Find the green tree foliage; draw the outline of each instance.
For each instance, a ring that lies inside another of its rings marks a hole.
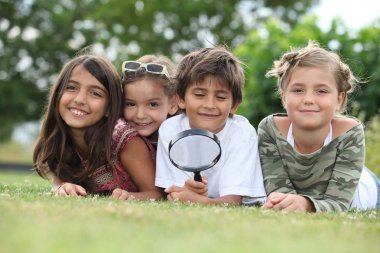
[[[364,115],[365,122],[379,112],[380,104],[380,87],[377,85],[380,81],[380,46],[378,42],[380,39],[380,19],[376,25],[361,29],[358,34],[353,36],[349,28],[339,19],[334,20],[329,31],[323,32],[317,25],[317,17],[308,17],[301,21],[289,30],[282,22],[277,19],[268,20],[263,28],[253,30],[247,35],[247,39],[245,43],[238,46],[235,51],[238,56],[246,63],[246,74],[247,80],[245,90],[245,98],[243,103],[239,110],[239,113],[246,115],[253,125],[257,126],[261,119],[270,114],[283,111],[280,98],[276,92],[277,90],[275,78],[266,79],[265,74],[273,65],[273,61],[279,59],[283,53],[290,49],[305,46],[309,40],[314,40],[319,42],[321,46],[336,51],[352,69],[355,75],[364,81],[356,92],[349,96],[350,102],[347,111],[355,116]]]
[[[30,1],[17,0],[13,1],[1,1],[0,6],[0,109],[0,139],[8,139],[16,123],[32,120],[37,120],[41,115],[48,89],[57,73],[62,66],[76,50],[71,45],[75,31],[72,27],[75,20],[83,19],[83,12],[91,10],[91,6],[77,4],[81,1],[72,2],[64,0],[59,6],[56,1],[46,1],[40,0]]]
[[[311,6],[319,2],[316,0],[279,1],[275,0],[258,0],[254,1],[238,0],[225,1],[215,0],[139,0],[135,1],[103,0],[0,0],[0,123],[0,139],[8,138],[15,124],[31,120],[36,120],[41,116],[47,92],[62,65],[80,49],[89,45],[94,45],[94,50],[104,52],[118,65],[123,59],[134,59],[146,53],[162,53],[177,59],[183,54],[193,49],[214,44],[224,44],[233,47],[244,40],[247,30],[255,27],[269,16],[278,16],[290,27],[296,22],[299,15],[303,14]]]
[[[369,168],[376,174],[380,177],[380,157],[378,154],[380,147],[380,115],[375,115],[377,116],[372,117],[370,121],[368,122],[366,130],[366,140],[365,138],[366,144],[366,163],[365,165]]]

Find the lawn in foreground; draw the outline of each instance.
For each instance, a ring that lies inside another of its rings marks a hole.
[[[82,198],[57,198],[51,195],[49,183],[31,173],[9,173],[0,171],[0,252],[42,252],[178,252],[182,253],[193,252],[343,252],[380,252],[380,219],[378,211],[319,214],[301,214],[266,211],[256,207],[232,207],[224,206],[210,207],[162,202],[115,201],[109,198],[93,196]]]

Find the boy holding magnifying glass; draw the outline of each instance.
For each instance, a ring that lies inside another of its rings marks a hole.
[[[252,202],[262,202],[266,196],[263,184],[263,180],[258,151],[257,135],[255,130],[246,118],[234,114],[242,100],[242,94],[245,78],[241,63],[232,53],[222,47],[202,49],[188,54],[179,62],[176,78],[177,86],[178,106],[186,113],[165,120],[160,127],[156,162],[156,186],[164,188],[169,201],[194,202],[204,204],[240,204],[248,199]],[[199,182],[192,180],[192,173],[182,171],[178,169],[171,163],[168,153],[168,145],[175,135],[182,131],[195,128],[204,129],[216,134],[220,142],[222,154],[218,163],[208,170],[202,171],[203,181]]]

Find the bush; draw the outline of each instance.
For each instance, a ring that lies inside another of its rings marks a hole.
[[[380,146],[380,115],[375,115],[366,125],[365,135],[366,145],[366,166],[379,176],[380,176],[380,158],[379,154]]]

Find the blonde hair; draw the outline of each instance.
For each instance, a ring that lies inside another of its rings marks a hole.
[[[294,71],[298,67],[308,67],[323,68],[332,73],[335,79],[337,86],[338,92],[345,92],[344,100],[342,104],[341,111],[344,111],[347,103],[347,93],[353,92],[360,80],[354,76],[348,65],[343,62],[337,53],[325,49],[319,46],[318,42],[310,41],[307,46],[299,49],[295,49],[288,52],[283,55],[280,60],[275,61],[273,68],[266,73],[266,77],[277,77],[277,88],[279,92],[284,91]]]

